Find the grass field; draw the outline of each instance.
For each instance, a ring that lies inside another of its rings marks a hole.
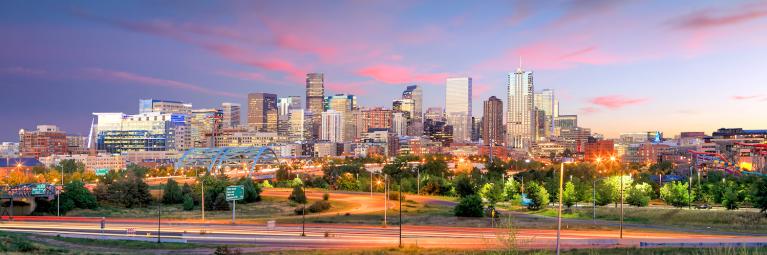
[[[760,213],[752,211],[742,211],[682,209],[672,208],[646,208],[624,207],[624,222],[650,225],[701,228],[724,231],[728,231],[748,233],[767,233],[767,217]],[[610,207],[598,207],[596,212],[598,220],[620,221],[620,208]],[[593,212],[592,208],[572,208],[569,213],[563,210],[563,218],[567,218],[591,220],[593,217]],[[515,207],[513,211],[523,212],[552,217],[557,217],[557,209],[549,208],[537,211],[529,211],[525,208]]]
[[[238,220],[249,221],[263,221],[267,220],[294,217],[295,215],[293,210],[300,205],[283,198],[263,196],[262,201],[248,204],[237,204],[236,211]],[[157,216],[157,206],[153,205],[145,208],[120,208],[103,206],[96,210],[78,209],[68,212],[67,216],[103,217],[116,218],[153,218]],[[201,217],[201,210],[199,206],[190,211],[184,211],[181,205],[178,204],[174,205],[162,205],[162,214],[164,219],[197,219]],[[231,210],[219,211],[206,210],[206,219],[227,219],[231,218]],[[328,212],[334,212],[347,210],[356,205],[351,203],[342,201],[335,201],[331,199],[330,202],[332,206]],[[310,200],[307,204],[311,204],[314,200]]]

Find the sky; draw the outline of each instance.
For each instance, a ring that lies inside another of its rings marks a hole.
[[[723,127],[767,129],[767,2],[759,1],[427,1],[8,1],[0,2],[0,141],[18,141],[18,129],[34,129],[37,124],[53,124],[72,134],[87,134],[93,112],[114,112],[137,113],[139,98],[176,100],[192,103],[195,108],[217,107],[223,102],[245,103],[247,92],[260,92],[304,96],[306,72],[324,72],[326,94],[347,93],[357,95],[361,106],[389,106],[409,84],[422,85],[424,92],[424,107],[444,107],[445,78],[467,76],[473,77],[473,115],[481,117],[482,101],[494,95],[506,102],[506,75],[520,67],[533,72],[535,90],[553,89],[560,100],[560,114],[579,114],[579,125],[613,138],[622,132],[660,130],[670,137],[682,131],[710,131]]]

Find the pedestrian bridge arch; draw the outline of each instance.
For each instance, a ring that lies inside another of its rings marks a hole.
[[[279,163],[279,159],[274,151],[270,147],[263,146],[261,147],[226,147],[204,148],[194,148],[187,150],[175,164],[176,169],[203,167],[209,172],[223,169],[227,167],[234,168],[242,168],[247,170],[247,175],[250,177],[256,169],[256,165],[271,165]]]

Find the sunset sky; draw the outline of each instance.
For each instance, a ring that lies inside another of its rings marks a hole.
[[[71,133],[87,134],[93,112],[114,112],[137,113],[139,98],[178,100],[191,103],[197,108],[217,107],[223,102],[245,103],[247,92],[271,92],[281,96],[304,95],[306,72],[325,72],[326,95],[343,92],[357,95],[362,106],[391,106],[391,100],[398,97],[407,84],[423,85],[425,106],[444,106],[445,78],[457,76],[474,77],[474,114],[481,117],[482,101],[493,95],[506,101],[506,74],[520,66],[534,72],[536,90],[554,88],[560,99],[560,114],[579,114],[579,125],[613,138],[622,132],[661,130],[671,137],[681,131],[712,131],[720,127],[767,128],[767,1],[553,1],[546,3],[535,1],[352,1],[0,1],[0,141],[17,141],[19,128],[32,129],[38,124],[54,124]]]

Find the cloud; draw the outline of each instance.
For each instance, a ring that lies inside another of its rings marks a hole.
[[[344,93],[356,95],[368,95],[369,90],[364,88],[371,86],[373,82],[369,81],[363,81],[361,82],[330,82],[325,84],[325,87],[329,90],[333,91],[337,93]]]
[[[731,97],[733,98],[731,99],[738,100],[744,100],[757,99],[762,97],[762,95],[736,95]]]
[[[608,96],[603,96],[592,98],[589,102],[595,105],[604,107],[613,110],[622,108],[631,105],[646,103],[649,100],[645,98],[629,98],[619,95],[610,95]]]
[[[580,112],[587,114],[591,113],[595,113],[601,111],[598,108],[590,106],[586,107],[584,107],[580,108]]]
[[[761,3],[743,4],[727,10],[723,10],[722,8],[702,10],[685,15],[670,21],[671,26],[680,29],[704,29],[734,25],[751,21],[762,18],[767,17],[767,4]]]
[[[482,96],[490,90],[490,86],[489,86],[485,84],[472,84],[472,97],[477,99],[482,98],[484,98]]]
[[[252,53],[246,49],[237,46],[226,44],[206,44],[204,47],[222,57],[231,61],[257,68],[284,73],[295,79],[302,79],[305,77],[306,71],[297,67],[291,62],[282,58],[257,57]]]
[[[83,71],[87,78],[134,83],[149,86],[161,87],[186,90],[206,94],[230,97],[235,98],[244,98],[244,95],[226,92],[215,89],[211,89],[204,87],[188,83],[178,81],[146,76],[138,74],[122,71],[109,70],[100,68],[88,68]]]
[[[449,75],[446,73],[418,73],[411,68],[393,65],[380,64],[362,68],[356,71],[358,75],[371,78],[375,80],[389,84],[417,83],[421,82],[429,84],[442,84]]]
[[[31,68],[16,66],[17,67],[12,67],[0,68],[0,74],[3,74],[19,76],[42,76],[47,74],[47,71],[39,69],[35,69]]]

